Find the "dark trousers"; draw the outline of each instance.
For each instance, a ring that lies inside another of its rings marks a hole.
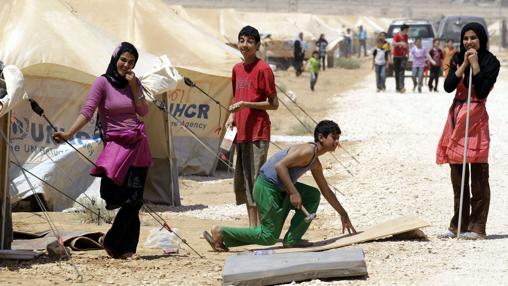
[[[129,253],[136,253],[138,241],[139,241],[140,227],[139,212],[143,204],[143,198],[144,186],[147,174],[148,168],[144,167],[130,167],[130,168],[122,186],[118,186],[110,179],[106,177],[102,177],[100,190],[102,198],[106,201],[108,209],[120,207],[111,228],[107,233],[104,240],[104,248],[112,258],[119,258],[123,255]]]
[[[299,59],[295,59],[294,64],[296,75],[296,76],[300,76],[302,74],[303,70],[303,60]]]
[[[429,72],[429,80],[428,84],[429,90],[432,90],[437,91],[438,83],[439,78],[441,70],[441,67],[437,66],[431,66]],[[435,85],[433,85],[433,81],[435,81]]]
[[[325,65],[326,58],[326,55],[322,55],[321,57],[320,55],[320,64],[322,68],[323,72],[326,68]]]
[[[406,64],[407,59],[404,57],[395,57],[393,58],[394,70],[394,76],[396,84],[396,91],[400,91],[405,88],[404,87],[404,76]]]
[[[486,234],[486,224],[489,210],[490,200],[489,171],[489,167],[488,163],[475,163],[466,165],[464,193],[463,200],[462,212],[461,231],[470,231],[482,234]],[[460,192],[462,173],[462,164],[450,164],[451,170],[451,179],[454,195],[454,214],[451,220],[449,229],[456,233],[458,226],[458,222],[460,203]],[[471,177],[471,194],[469,186],[469,177]],[[471,170],[468,169],[470,165]]]
[[[363,47],[364,54],[364,57],[368,56],[367,55],[367,53],[366,40],[359,40],[359,44],[358,55],[359,58],[361,55],[361,51]]]

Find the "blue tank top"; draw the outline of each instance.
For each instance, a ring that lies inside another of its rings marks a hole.
[[[289,148],[278,151],[260,168],[260,175],[264,179],[278,186],[281,190],[285,190],[285,186],[279,179],[277,173],[275,169],[275,164],[288,155]],[[306,172],[310,169],[317,159],[317,143],[308,143],[314,145],[314,154],[310,162],[306,166],[300,167],[293,167],[288,169],[291,180],[293,184]]]

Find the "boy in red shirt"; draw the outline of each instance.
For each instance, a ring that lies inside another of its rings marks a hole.
[[[404,76],[406,65],[408,53],[408,37],[409,25],[403,24],[400,29],[400,32],[396,33],[393,38],[393,55],[394,75],[396,82],[396,91],[401,93],[405,93],[404,82]]]
[[[249,226],[256,226],[258,222],[258,212],[252,197],[253,185],[261,167],[266,160],[270,139],[270,123],[269,116],[266,110],[276,110],[279,104],[277,97],[274,76],[270,67],[261,59],[257,58],[256,53],[260,46],[260,36],[258,30],[250,26],[244,26],[238,36],[238,47],[245,60],[235,65],[232,72],[232,81],[234,102],[229,108],[231,114],[226,124],[227,129],[236,125],[237,131],[235,141],[237,152],[237,158],[235,167],[234,186],[237,205],[246,203],[249,216]]]

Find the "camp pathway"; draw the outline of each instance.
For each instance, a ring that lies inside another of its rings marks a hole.
[[[506,171],[508,167],[508,132],[506,128],[508,121],[508,98],[505,91],[508,87],[508,70],[503,68],[496,84],[488,99],[487,107],[490,117],[491,142],[490,161],[491,204],[487,227],[488,241],[459,241],[438,239],[436,235],[445,232],[452,214],[452,192],[448,165],[439,166],[435,164],[435,151],[454,95],[443,91],[443,78],[440,78],[440,93],[430,93],[425,86],[422,94],[412,93],[412,80],[406,77],[405,83],[408,92],[404,94],[395,93],[394,78],[387,79],[387,92],[376,93],[374,73],[370,73],[361,85],[334,98],[337,110],[327,116],[338,122],[344,135],[366,138],[349,150],[362,162],[358,165],[339,149],[335,152],[355,177],[348,176],[339,164],[334,164],[329,174],[340,174],[342,178],[332,183],[346,195],[339,197],[348,211],[353,224],[360,229],[373,223],[404,215],[416,215],[433,224],[424,230],[431,239],[427,242],[402,241],[398,242],[381,242],[361,245],[365,251],[369,275],[366,281],[347,281],[340,284],[365,285],[377,284],[402,285],[452,285],[458,283],[482,285],[506,285],[505,278],[508,274],[508,199]],[[333,214],[333,209],[325,202],[321,202],[319,213]],[[328,227],[339,227],[339,219],[328,221]],[[328,283],[314,281],[302,285],[328,285]]]

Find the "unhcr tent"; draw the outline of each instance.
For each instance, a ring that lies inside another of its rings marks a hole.
[[[169,55],[181,75],[189,78],[204,91],[224,106],[228,106],[232,100],[231,73],[232,67],[242,59],[239,52],[206,33],[191,23],[175,9],[160,0],[91,0],[87,1],[69,0],[70,8],[76,15],[118,37],[129,41],[151,53]],[[216,104],[197,89],[188,87],[182,81],[174,91],[169,94],[171,114],[188,127],[210,148],[218,151],[221,139],[225,131],[223,127],[227,119],[228,112]],[[212,154],[187,132],[176,124],[172,123],[176,154],[180,173],[209,175],[214,172],[217,162],[216,154]]]
[[[74,121],[86,99],[89,88],[96,77],[104,73],[113,51],[121,41],[86,23],[74,15],[60,0],[27,0],[25,1],[3,1],[0,11],[0,61],[20,67],[25,77],[25,89],[28,96],[38,101],[47,116],[59,130],[68,129]],[[48,123],[32,111],[27,101],[18,100],[19,104],[6,106],[11,110],[11,129],[10,139],[15,151],[10,160],[21,163],[24,167],[55,186],[74,199],[87,190],[98,190],[97,180],[87,174],[91,165],[65,144],[56,145],[51,141],[52,130]],[[161,165],[170,165],[169,150],[163,146],[169,146],[170,138],[165,127],[165,118],[152,107],[149,114],[147,126],[150,144],[154,158],[154,168],[150,169],[145,191],[145,200],[159,204],[179,204],[178,183],[170,180],[172,174],[162,171]],[[102,147],[98,137],[94,133],[95,122],[91,121],[70,142],[93,161]],[[43,194],[50,208],[54,210],[60,210],[72,206],[72,202],[56,192],[41,181],[29,176],[31,185],[35,186],[35,191]],[[151,86],[149,74],[157,67],[161,67],[161,59],[153,55],[140,50],[140,57],[135,71],[145,86]],[[11,164],[10,170],[12,203],[31,195],[31,188],[19,169]]]

